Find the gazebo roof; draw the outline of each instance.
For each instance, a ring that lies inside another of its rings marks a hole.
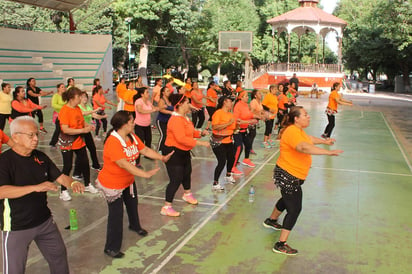
[[[9,0],[11,1],[18,2],[30,5],[57,10],[62,11],[69,11],[73,9],[83,5],[86,1],[87,0],[66,0],[62,1],[48,0]]]
[[[304,7],[300,7],[285,13],[281,15],[268,20],[267,19],[267,23],[274,25],[282,25],[289,22],[300,23],[312,23],[326,25],[330,25],[339,26],[343,27],[347,25],[347,22],[320,9],[321,8],[310,6],[306,6]]]

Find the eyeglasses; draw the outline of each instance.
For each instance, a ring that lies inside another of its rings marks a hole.
[[[37,137],[39,136],[39,132],[33,132],[29,133],[21,132],[14,132],[17,134],[22,134],[26,135],[31,139],[32,139],[36,136]]]

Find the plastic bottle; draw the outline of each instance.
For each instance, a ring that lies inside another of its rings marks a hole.
[[[249,201],[250,203],[254,202],[255,193],[255,189],[253,185],[252,184],[249,190]]]
[[[75,209],[70,209],[70,230],[78,230],[78,226],[77,213]]]

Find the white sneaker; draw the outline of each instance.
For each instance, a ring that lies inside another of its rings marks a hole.
[[[89,184],[89,185],[85,187],[85,191],[89,192],[94,194],[100,192],[91,184]]]
[[[232,184],[236,182],[236,181],[232,175],[228,176],[225,176],[225,180],[227,183],[231,183]]]
[[[65,190],[61,192],[59,196],[60,199],[64,201],[68,201],[72,200],[72,198],[68,191],[69,190]]]
[[[212,190],[223,191],[224,189],[224,187],[219,183],[216,185],[212,185]]]
[[[97,141],[101,141],[102,140],[99,136],[95,136],[94,140]]]

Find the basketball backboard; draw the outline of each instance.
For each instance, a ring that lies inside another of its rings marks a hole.
[[[253,38],[253,32],[249,31],[220,31],[219,34],[219,51],[223,51],[227,52],[230,51],[247,52],[251,52],[252,50]]]

